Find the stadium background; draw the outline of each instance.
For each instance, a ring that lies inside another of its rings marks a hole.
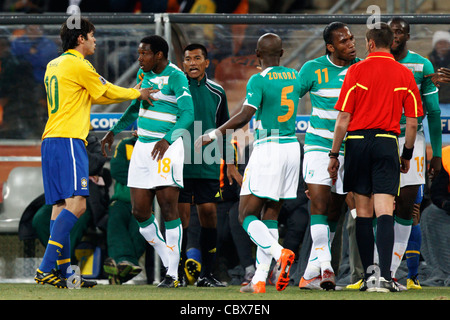
[[[181,67],[181,49],[190,42],[206,43],[212,64],[207,71],[209,77],[223,86],[226,90],[231,114],[239,109],[245,95],[245,86],[249,77],[258,71],[254,50],[258,37],[266,32],[275,32],[283,38],[285,53],[280,63],[298,70],[305,62],[324,54],[322,32],[325,25],[333,21],[341,21],[349,24],[356,38],[357,55],[363,59],[366,55],[364,36],[367,22],[371,14],[367,12],[368,5],[378,5],[381,11],[381,21],[386,21],[393,16],[403,16],[411,25],[411,38],[407,47],[426,57],[432,51],[432,38],[435,31],[450,29],[450,3],[444,0],[428,1],[312,1],[313,7],[293,14],[183,14],[167,13],[159,14],[93,13],[83,12],[96,26],[97,49],[95,54],[88,58],[100,74],[113,83],[127,87],[134,85],[137,68],[136,49],[140,39],[148,34],[158,34],[164,36],[170,44],[169,59]],[[0,282],[30,282],[44,250],[38,239],[19,237],[19,224],[23,211],[42,191],[40,172],[40,135],[45,124],[45,108],[37,101],[31,104],[24,101],[20,106],[20,121],[5,129],[5,123],[0,124]],[[55,13],[31,14],[3,13],[0,17],[0,39],[11,41],[23,34],[27,25],[38,25],[45,35],[59,47],[59,26],[69,16]],[[432,250],[424,246],[423,254],[438,255],[437,267],[431,272],[423,258],[421,271],[430,273],[425,279],[428,285],[450,285],[450,254],[448,246],[436,247]],[[127,103],[92,107],[94,129],[99,138],[103,137],[104,131],[108,129],[108,121],[98,121],[108,117],[114,118],[126,109]],[[334,259],[341,257],[341,282],[347,281],[345,273],[348,269],[348,241],[345,230],[343,234],[338,234],[336,246],[333,252]],[[306,122],[311,108],[308,94],[301,100],[298,118]],[[443,235],[447,239],[444,243],[450,244],[449,237],[438,232],[428,235],[428,243],[441,244]],[[430,224],[439,224],[444,232],[450,230],[450,219],[442,221],[431,221]],[[308,238],[304,239],[300,254],[301,259],[307,256]],[[448,135],[448,117],[443,117],[443,132]],[[249,144],[252,139],[250,130],[242,134]],[[19,96],[28,95],[23,86],[15,93]],[[145,282],[145,273],[141,274],[135,283]],[[126,132],[116,137],[116,142],[130,133]],[[300,130],[298,134],[301,141],[305,132]],[[107,124],[99,127],[96,123]]]

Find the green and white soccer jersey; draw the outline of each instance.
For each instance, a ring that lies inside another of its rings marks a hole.
[[[331,150],[336,119],[339,112],[333,108],[338,99],[342,84],[348,69],[350,65],[362,60],[357,57],[349,66],[338,66],[332,63],[328,55],[325,55],[305,63],[299,72],[301,87],[301,97],[310,92],[311,103],[312,107],[310,119],[310,124],[306,132],[304,149],[305,153],[312,151],[317,151],[328,152]],[[342,145],[340,151],[343,156],[344,146]]]
[[[297,191],[300,167],[300,145],[295,135],[295,123],[300,91],[300,86],[297,70],[280,66],[273,66],[266,69],[260,73],[252,76],[247,85],[247,93],[244,105],[248,105],[256,109],[256,119],[254,148],[245,170],[241,191],[241,195],[253,194],[257,197],[271,199],[275,201],[297,197]]]
[[[281,66],[268,67],[260,73],[252,76],[248,81],[246,99],[244,104],[253,107],[257,110],[255,115],[256,119],[255,132],[255,142],[258,143],[265,141],[276,141],[283,143],[297,141],[295,134],[295,123],[300,91],[300,84],[297,71],[293,69]]]
[[[404,59],[397,61],[412,71],[417,85],[422,97],[424,96],[438,93],[438,90],[431,80],[430,76],[427,78],[424,76],[435,72],[433,66],[429,60],[414,52],[409,50],[407,54]],[[400,121],[401,132],[399,137],[404,137],[406,125],[406,118],[403,114]],[[423,131],[422,120],[421,116],[418,120],[418,127],[417,131]]]
[[[414,147],[413,155],[411,161],[411,166],[407,173],[401,173],[400,186],[402,188],[409,185],[420,185],[425,183],[425,165],[426,143],[423,130],[422,117],[418,118],[418,127]],[[424,97],[427,96],[438,93],[438,90],[431,80],[431,78],[426,78],[425,75],[434,73],[434,68],[429,60],[412,51],[408,51],[407,55],[403,59],[398,61],[412,71],[417,85],[421,94],[422,102],[424,102]],[[406,118],[403,114],[400,121],[401,132],[398,140],[399,146],[399,150],[403,150],[405,140]],[[428,112],[433,108],[439,107],[438,105],[434,106],[424,104],[424,109],[430,109],[426,111]]]
[[[153,107],[146,101],[142,101],[140,105],[138,123],[138,132],[139,140],[143,142],[150,142],[157,141],[164,138],[171,143],[182,134],[179,132],[174,132],[176,127],[183,129],[189,127],[182,124],[179,117],[180,110],[190,109],[193,115],[193,107],[191,95],[187,79],[184,73],[173,63],[169,63],[165,69],[160,73],[156,75],[153,71],[147,72],[139,71],[137,75],[137,82],[142,81],[142,88],[151,88],[161,90],[152,96],[157,100],[152,102]],[[183,103],[180,103],[184,97],[189,97],[189,99],[185,99]]]

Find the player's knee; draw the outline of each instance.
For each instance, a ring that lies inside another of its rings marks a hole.
[[[179,217],[178,207],[176,203],[166,202],[162,202],[160,203],[159,203],[161,211],[161,213],[165,220],[168,221],[178,219]]]
[[[132,209],[132,213],[135,218],[138,222],[143,222],[147,220],[150,216],[149,212],[147,210],[143,210],[137,207],[133,207]]]

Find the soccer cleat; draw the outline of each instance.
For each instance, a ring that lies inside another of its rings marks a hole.
[[[66,278],[60,277],[65,280],[67,285],[67,281],[71,280],[74,287],[83,288],[91,288],[96,286],[97,284],[97,282],[93,280],[88,280],[84,278],[82,276],[76,277],[70,278],[72,277]]]
[[[179,271],[179,287],[186,287],[188,286],[188,282],[187,277],[183,270],[182,269],[180,273]]]
[[[197,287],[225,287],[226,285],[217,279],[211,274],[210,273],[209,275],[199,278],[197,282]]]
[[[179,285],[179,281],[172,277],[168,275],[166,275],[163,280],[157,287],[162,288],[177,288]]]
[[[118,264],[117,265],[118,273],[121,283],[124,283],[130,280],[139,274],[142,270],[142,268],[133,264],[127,261],[123,261]]]
[[[266,292],[265,287],[265,282],[261,281],[260,281],[255,284],[254,284],[250,281],[247,285],[243,286],[240,288],[240,292],[245,293],[264,293]]]
[[[381,292],[385,293],[390,292],[396,292],[400,291],[400,290],[394,280],[387,280],[383,277],[380,277],[370,276],[365,283],[361,288],[360,290],[362,291],[373,292]],[[364,285],[365,286],[365,290],[363,290]]]
[[[325,290],[334,290],[336,286],[335,281],[335,275],[333,271],[328,269],[327,269],[322,272],[322,278],[320,282],[320,287]]]
[[[66,280],[62,278],[60,274],[57,270],[53,269],[49,272],[43,272],[38,269],[37,268],[36,274],[34,279],[36,283],[44,285],[45,284],[49,284],[54,286],[58,288],[67,288]]]
[[[81,278],[81,288],[91,288],[97,285],[97,282],[93,280],[89,280],[85,279],[82,277]]]
[[[386,280],[385,278],[381,277],[380,276],[379,283],[379,287],[377,288],[377,292],[396,292],[400,291],[400,290],[395,281],[391,279],[392,280]]]
[[[241,286],[245,286],[249,284],[255,273],[255,272],[254,268],[253,270],[246,272],[244,276],[242,283],[241,281]]]
[[[392,278],[392,279],[397,287],[398,287],[399,291],[405,291],[407,290],[406,286],[402,285],[404,284],[399,283],[397,279],[396,278]]]
[[[346,286],[346,289],[357,290],[358,290],[362,287],[363,283],[363,279],[360,279],[360,280],[353,284],[350,284]]]
[[[369,287],[368,286],[367,279],[362,279],[361,282],[359,289],[359,291],[367,291]]]
[[[201,269],[201,263],[191,258],[186,260],[185,265],[185,271],[187,278],[188,282],[190,285],[194,284],[197,279],[199,276]]]
[[[417,278],[417,274],[416,276],[412,276],[411,278],[407,278],[406,288],[409,289],[407,290],[414,289],[418,290],[422,289],[422,288]]]
[[[109,257],[105,259],[103,267],[104,272],[108,275],[108,281],[110,285],[120,285],[123,283],[122,282],[119,276],[119,271],[117,267],[117,265],[114,259],[110,257]]]
[[[301,289],[305,289],[314,290],[323,289],[320,287],[320,283],[322,279],[322,277],[320,276],[318,276],[311,279],[307,280],[303,277],[301,279],[299,283],[299,288]]]
[[[281,255],[273,269],[274,276],[277,282],[275,283],[277,291],[282,291],[288,286],[290,278],[289,277],[289,273],[295,257],[295,254],[291,250],[287,249],[282,249]]]

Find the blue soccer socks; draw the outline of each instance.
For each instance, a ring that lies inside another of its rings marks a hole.
[[[70,245],[67,244],[67,240],[70,236],[70,232],[78,219],[74,214],[66,209],[64,208],[52,224],[50,238],[48,242],[44,256],[40,266],[39,265],[39,270],[43,272],[50,272],[54,268],[59,257],[63,252],[65,246],[70,256]],[[69,260],[69,266],[70,264],[70,259]]]

